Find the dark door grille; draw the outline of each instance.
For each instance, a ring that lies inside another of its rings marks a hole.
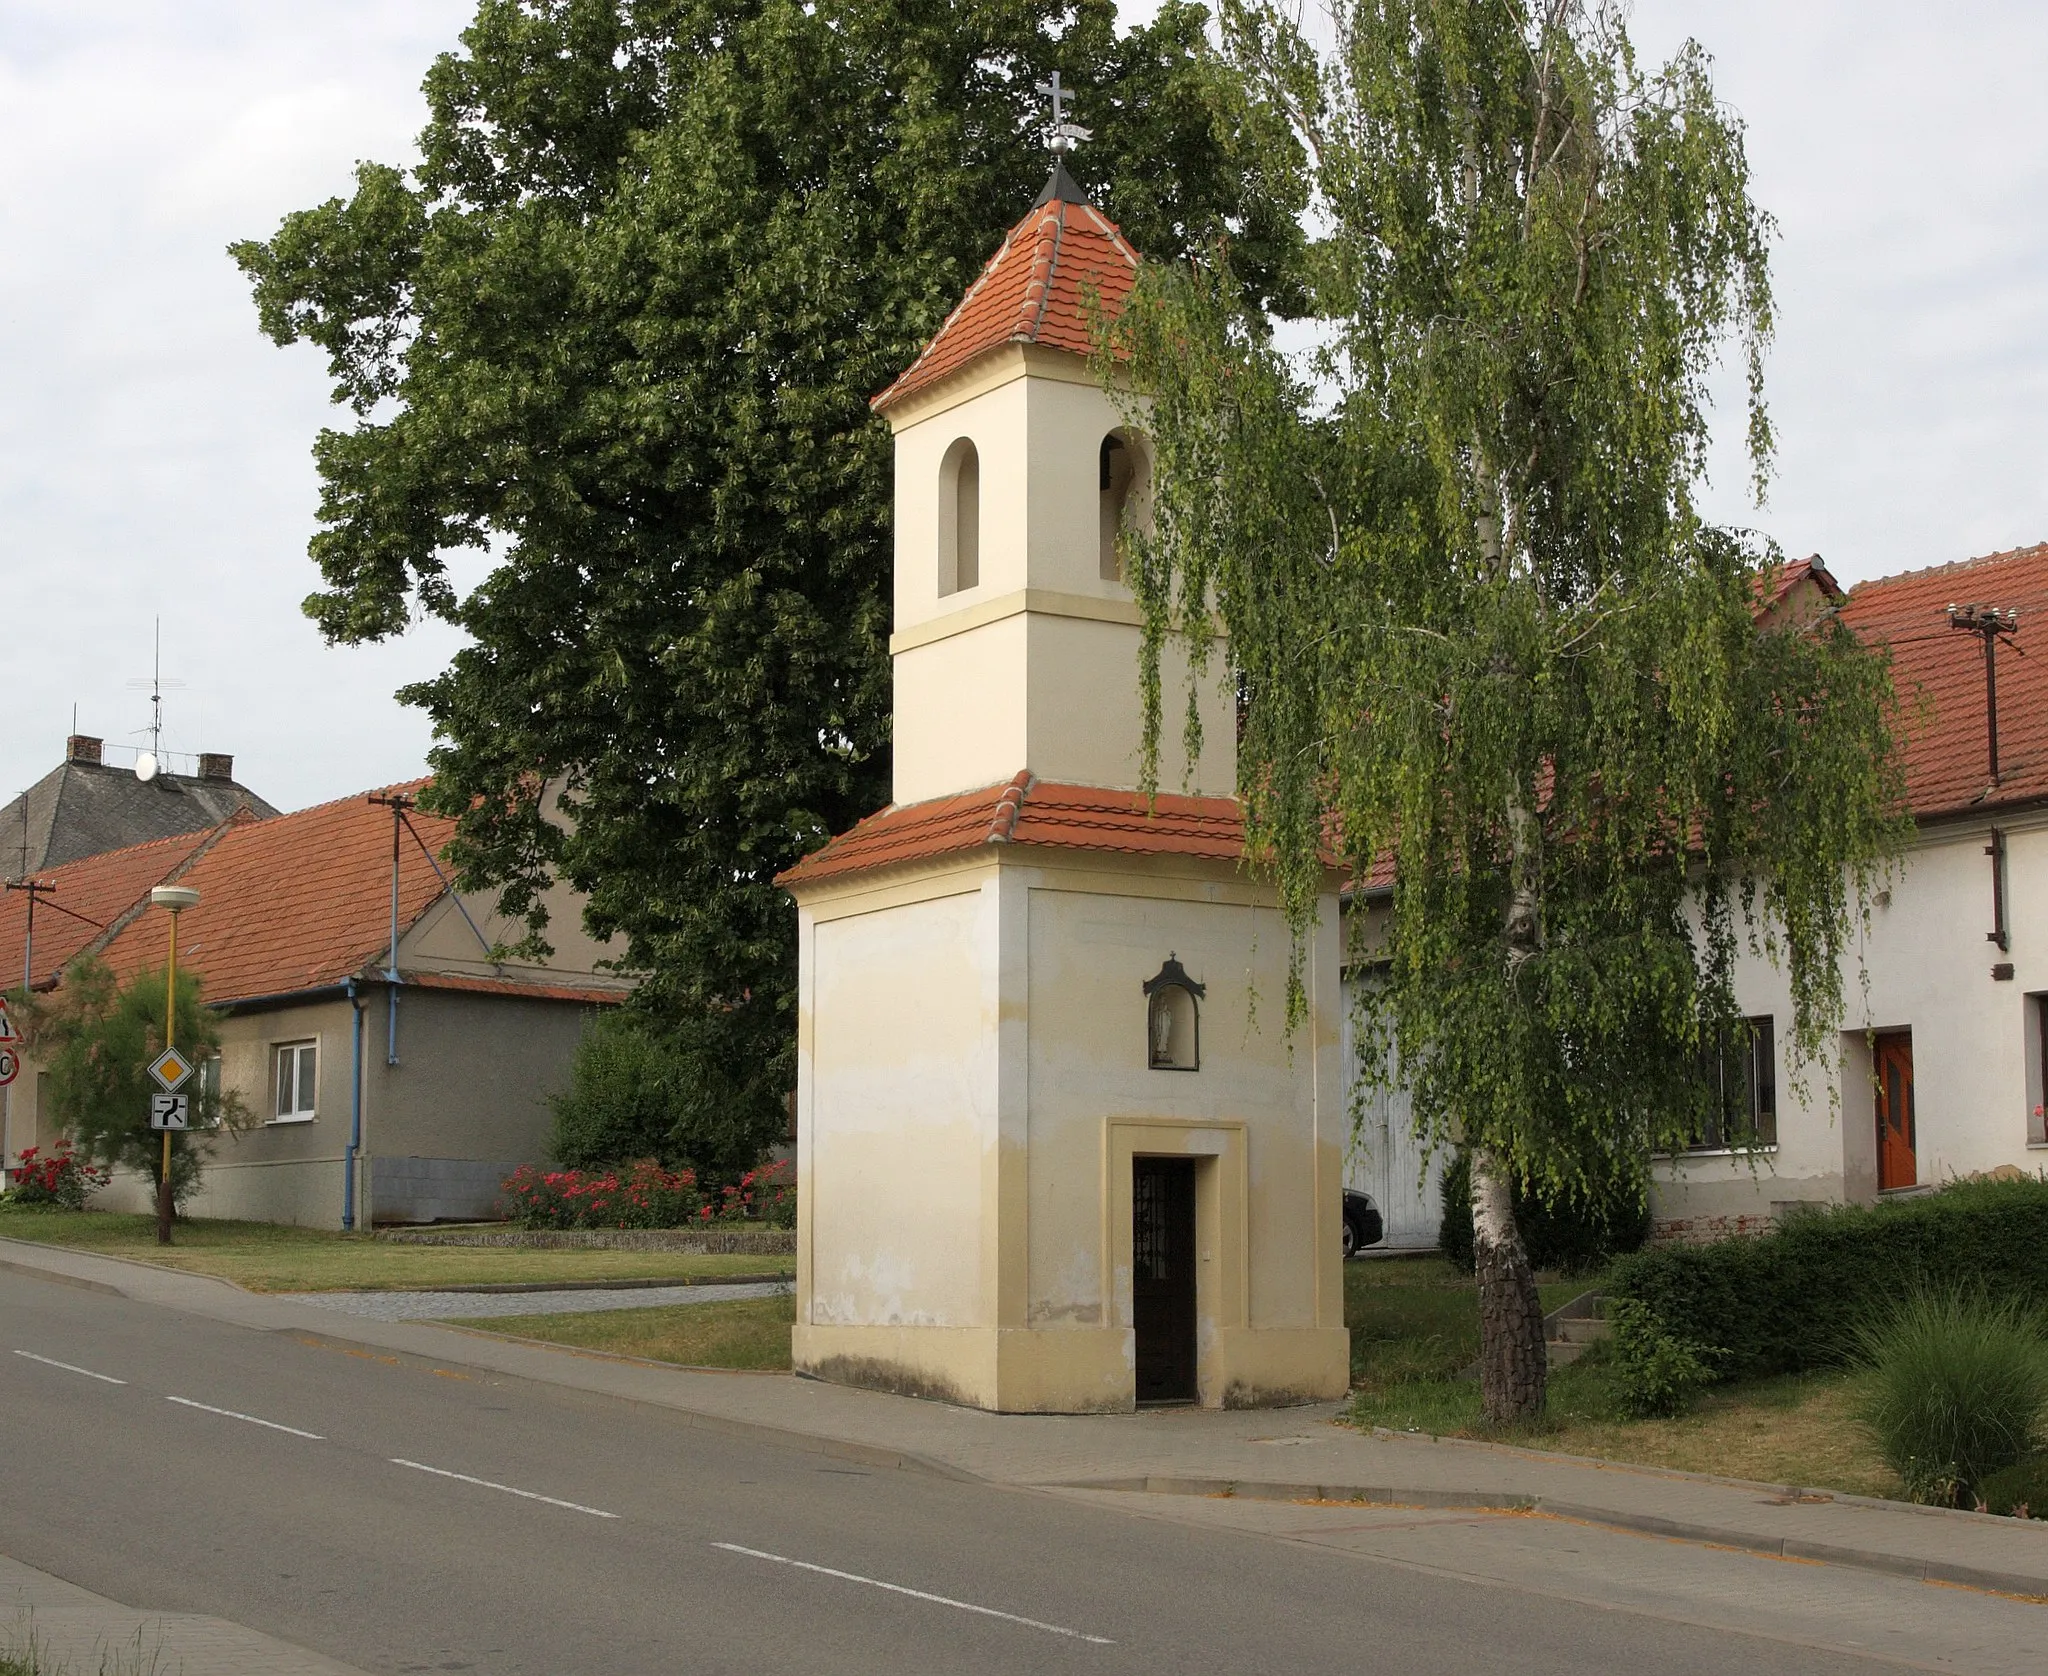
[[[1197,1257],[1195,1246],[1194,1159],[1140,1157],[1133,1163],[1133,1298],[1136,1335],[1136,1393],[1138,1402],[1184,1402],[1196,1399]]]

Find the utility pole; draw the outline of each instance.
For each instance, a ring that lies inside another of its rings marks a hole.
[[[399,1064],[397,1038],[398,992],[400,980],[397,964],[399,933],[401,840],[407,812],[415,806],[416,800],[402,793],[370,793],[367,801],[374,805],[390,808],[393,816],[392,836],[389,947],[385,976],[388,999],[387,1024],[387,1067]]]
[[[2000,783],[1996,678],[1996,650],[2000,639],[2009,640],[2017,633],[2018,611],[1979,603],[1960,605],[1950,603],[1945,610],[1951,629],[1977,635],[1982,640],[1985,674],[1989,779],[1994,787]]]
[[[39,897],[55,893],[56,887],[53,883],[25,878],[17,882],[7,882],[4,887],[7,892],[20,891],[27,894],[26,928],[21,986],[25,996],[32,986],[32,968],[35,912]]]

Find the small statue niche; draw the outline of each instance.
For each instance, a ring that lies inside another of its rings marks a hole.
[[[1175,955],[1169,955],[1156,976],[1142,984],[1147,1001],[1147,1061],[1150,1068],[1192,1072],[1200,1069],[1199,1004],[1206,987],[1190,978]]]

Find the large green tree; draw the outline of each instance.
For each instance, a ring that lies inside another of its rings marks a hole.
[[[1771,445],[1759,374],[1771,323],[1766,216],[1752,203],[1741,126],[1714,97],[1707,57],[1694,45],[1654,72],[1636,64],[1617,7],[1572,0],[1336,0],[1330,46],[1305,41],[1279,6],[1225,0],[1224,51],[1261,98],[1288,109],[1312,200],[1314,353],[1283,353],[1236,247],[1220,242],[1195,264],[1150,270],[1119,327],[1157,448],[1156,524],[1132,555],[1151,648],[1176,631],[1203,642],[1217,613],[1243,697],[1241,781],[1255,853],[1273,868],[1297,929],[1312,921],[1332,843],[1358,878],[1392,864],[1387,902],[1354,916],[1366,1054],[1405,1067],[1424,1138],[1469,1151],[1482,1316],[1484,1412],[1497,1422],[1539,1413],[1546,1381],[1539,1304],[1511,1203],[1518,1182],[1552,1198],[1645,1177],[1653,1152],[1684,1145],[1714,1097],[1701,1061],[1740,1026],[1733,963],[1753,939],[1788,967],[1797,1056],[1816,1054],[1841,1016],[1841,969],[1867,892],[1901,835],[1888,672],[1830,618],[1766,630],[1756,610],[1776,556],[1747,536],[1705,525],[1694,502],[1709,443],[1708,378],[1729,340],[1747,357],[1750,452],[1760,493]]]
[[[1037,82],[1058,68],[1096,135],[1075,168],[1140,246],[1171,257],[1227,227],[1252,288],[1283,306],[1297,231],[1286,183],[1250,176],[1286,148],[1284,124],[1247,104],[1204,46],[1205,13],[1178,3],[1122,36],[1109,0],[483,0],[461,46],[432,65],[419,167],[361,166],[354,195],[288,217],[270,240],[235,245],[268,335],[324,349],[350,424],[319,436],[320,525],[311,549],[325,583],[306,608],[330,641],[379,640],[430,613],[472,637],[445,674],[403,692],[435,722],[433,806],[460,820],[452,853],[468,886],[493,885],[542,932],[537,889],[552,874],[588,893],[591,929],[623,936],[628,963],[649,975],[642,1000],[704,1064],[701,1086],[743,1106],[762,1140],[778,1134],[793,1070],[794,915],[771,881],[779,870],[887,800],[890,439],[866,403],[909,363],[1046,177]],[[465,546],[490,554],[490,574],[464,593],[447,560]]]

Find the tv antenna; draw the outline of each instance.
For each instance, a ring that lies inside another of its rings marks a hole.
[[[150,747],[139,754],[135,766],[136,778],[144,783],[152,782],[162,770],[162,694],[165,689],[183,690],[187,683],[176,679],[166,681],[161,674],[161,618],[155,619],[153,673],[149,681],[131,680],[126,685],[132,690],[148,690],[151,695]]]

